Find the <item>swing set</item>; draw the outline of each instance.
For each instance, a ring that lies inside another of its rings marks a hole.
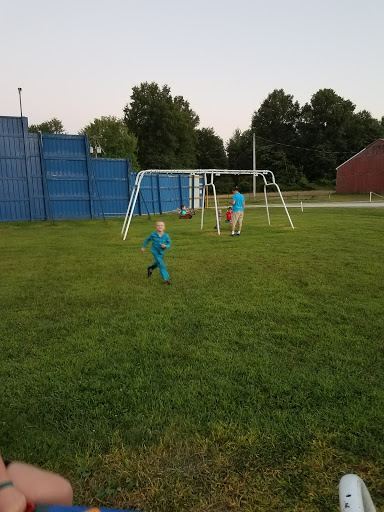
[[[134,186],[130,198],[123,225],[121,232],[123,236],[123,240],[126,240],[129,229],[140,190],[141,183],[145,175],[157,174],[172,175],[188,175],[194,179],[194,177],[203,177],[203,185],[201,219],[201,229],[203,229],[204,218],[205,200],[206,189],[210,186],[212,187],[215,207],[216,219],[216,228],[219,236],[220,234],[220,227],[218,213],[218,209],[216,189],[214,182],[214,177],[222,175],[237,175],[241,176],[248,175],[257,176],[262,178],[264,185],[264,192],[265,204],[267,215],[268,224],[270,225],[270,221],[267,191],[268,187],[272,186],[276,188],[292,229],[295,229],[279,187],[275,180],[274,174],[268,170],[229,170],[201,169],[189,170],[185,169],[171,170],[154,170],[153,169],[140,171],[137,173]]]

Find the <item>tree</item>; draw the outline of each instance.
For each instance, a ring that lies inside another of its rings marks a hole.
[[[294,185],[298,184],[304,178],[297,148],[299,144],[298,124],[300,120],[301,112],[300,106],[298,102],[294,100],[293,96],[285,93],[283,89],[276,89],[265,99],[258,110],[254,112],[250,129],[256,133],[257,141],[257,168],[269,169],[275,174],[277,181],[281,182],[285,184]]]
[[[251,128],[254,131],[260,136],[268,139],[277,140],[282,143],[291,144],[297,142],[297,125],[300,118],[300,106],[298,102],[293,100],[293,96],[285,93],[283,89],[276,89],[265,99],[258,110],[254,114],[252,119]]]
[[[100,118],[95,118],[93,122],[84,127],[79,133],[82,134],[86,133],[92,146],[98,144],[102,149],[102,156],[109,158],[130,158],[133,169],[138,170],[137,155],[137,138],[129,132],[123,120],[113,116],[103,116]]]
[[[63,124],[60,120],[56,118],[52,118],[51,120],[43,122],[44,123],[38,124],[33,124],[29,126],[29,132],[32,133],[39,133],[37,132],[56,134],[64,134],[65,132]]]
[[[224,147],[223,141],[215,132],[213,128],[203,128],[197,130],[197,168],[204,169],[225,169],[228,165],[228,159]]]
[[[299,128],[301,135],[302,145],[311,150],[303,152],[302,159],[307,178],[312,181],[327,180],[334,180],[336,176],[336,167],[359,150],[354,147],[356,143],[353,134],[357,130],[358,121],[354,114],[355,106],[351,101],[345,99],[338,95],[331,89],[321,89],[312,96],[310,103],[303,106],[301,120]]]
[[[384,117],[380,120],[374,119],[368,111],[355,112],[355,106],[352,102],[341,97],[331,89],[321,89],[312,96],[311,101],[301,108],[298,102],[290,95],[279,89],[270,93],[253,116],[250,130],[243,133],[237,131],[228,143],[227,149],[230,168],[243,167],[239,160],[245,157],[245,166],[251,160],[251,133],[255,131],[256,137],[257,168],[271,169],[280,183],[294,187],[306,188],[312,184],[332,185],[336,177],[336,167],[375,140],[384,136]]]
[[[193,168],[196,164],[196,129],[199,123],[199,117],[190,107],[189,103],[181,96],[172,97],[169,86],[165,85],[161,88],[154,82],[150,83],[146,82],[132,88],[131,102],[124,109],[126,126],[138,139],[138,160],[142,169],[156,168]]]
[[[253,165],[252,148],[252,130],[246,130],[243,132],[237,128],[227,143],[226,149],[227,151],[229,169],[234,169],[251,170]]]
[[[384,126],[367,111],[363,110],[354,114],[352,121],[346,129],[347,145],[352,151],[356,152],[362,149],[374,141],[384,136]]]
[[[243,132],[237,128],[227,143],[226,148],[228,159],[228,165],[229,169],[252,170],[253,166],[252,145],[252,130],[246,130]],[[241,190],[244,192],[250,191],[252,186],[252,177],[243,176],[240,183],[240,177],[236,175],[231,175],[227,177],[220,177],[222,182],[227,182],[227,192],[232,190],[233,185],[241,186]]]

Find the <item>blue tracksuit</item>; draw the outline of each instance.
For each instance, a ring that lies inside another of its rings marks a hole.
[[[161,246],[162,244],[166,245],[166,249],[171,248],[171,242],[170,238],[168,234],[164,232],[161,238],[157,232],[157,231],[150,234],[145,240],[143,244],[143,249],[147,246],[150,241],[152,241],[152,246],[151,251],[155,259],[155,262],[147,268],[155,269],[158,266],[163,280],[168,280],[169,276],[165,263],[163,261],[165,250]]]

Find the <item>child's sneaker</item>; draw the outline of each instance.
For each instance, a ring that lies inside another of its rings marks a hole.
[[[163,283],[163,284],[167,285],[171,285],[171,284],[168,280],[164,280]]]
[[[150,278],[153,272],[153,269],[149,267],[148,266],[147,273],[148,278]]]

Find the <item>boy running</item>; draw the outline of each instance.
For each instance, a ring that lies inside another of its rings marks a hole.
[[[156,231],[151,233],[145,240],[141,249],[142,252],[145,252],[145,248],[151,240],[152,242],[152,246],[151,251],[156,261],[150,265],[147,270],[148,279],[152,274],[154,269],[158,267],[162,277],[164,285],[170,285],[169,279],[169,275],[165,263],[163,262],[164,254],[165,250],[171,247],[171,241],[169,235],[165,231],[165,223],[159,220],[156,224]]]

